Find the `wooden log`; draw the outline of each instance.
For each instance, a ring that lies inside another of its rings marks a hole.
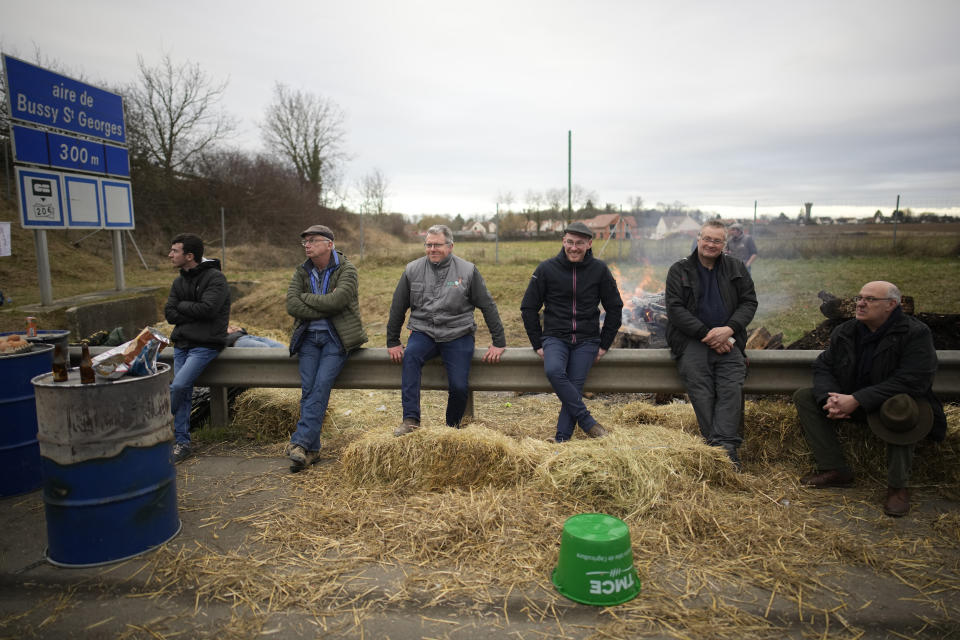
[[[841,320],[854,318],[856,310],[856,302],[851,298],[839,298],[825,291],[820,291],[817,296],[823,301],[820,307],[821,313],[826,317],[833,320]],[[900,304],[904,312],[909,315],[914,315],[914,299],[910,296],[902,296]]]
[[[751,331],[748,336],[745,349],[758,350],[783,349],[783,332],[771,335],[765,327],[760,327]]]
[[[612,348],[646,348],[650,343],[651,332],[633,327],[625,326],[621,326],[612,344]]]

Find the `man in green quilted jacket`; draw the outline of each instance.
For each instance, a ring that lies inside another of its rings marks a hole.
[[[334,233],[328,226],[314,224],[299,234],[307,259],[296,269],[288,289],[286,300],[287,311],[295,320],[290,346],[290,356],[298,355],[302,391],[299,420],[285,453],[292,463],[291,471],[297,472],[317,462],[321,446],[320,434],[333,383],[346,362],[349,353],[367,341],[359,310],[357,268],[334,246]]]

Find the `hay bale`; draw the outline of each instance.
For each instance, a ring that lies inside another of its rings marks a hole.
[[[514,486],[531,475],[536,464],[536,452],[529,442],[521,443],[493,430],[478,425],[459,430],[446,427],[423,427],[402,438],[393,437],[392,428],[381,428],[368,432],[347,447],[341,458],[346,477],[356,485],[377,484],[392,484],[399,488],[428,490],[491,485],[501,487]]]
[[[617,421],[621,423],[636,425],[658,425],[695,436],[699,434],[699,429],[692,405],[686,402],[678,401],[663,405],[656,405],[641,401],[628,403],[620,411]]]
[[[746,403],[744,415],[743,444],[740,451],[742,459],[752,464],[768,467],[775,465],[785,464],[796,470],[806,470],[812,463],[812,457],[799,424],[795,408],[791,402],[771,399],[763,399]]]
[[[300,413],[299,405],[301,391],[297,389],[256,388],[247,390],[238,396],[234,405],[234,413],[231,422],[232,428],[244,434],[249,439],[264,441],[272,441],[288,439],[295,429]]]
[[[723,450],[705,445],[699,439],[674,428],[648,424],[638,428],[621,428],[602,440],[572,442],[548,452],[537,469],[537,479],[542,488],[555,492],[592,510],[617,514],[625,518],[634,518],[686,493],[702,491],[704,483],[716,487],[740,487],[739,477]]]

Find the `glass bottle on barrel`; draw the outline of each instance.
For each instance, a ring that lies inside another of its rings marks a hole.
[[[66,356],[66,352],[61,342],[56,342],[54,348],[52,367],[53,378],[54,382],[64,382],[68,381],[68,373]]]
[[[82,344],[82,353],[79,367],[80,371],[81,384],[90,384],[95,383],[95,374],[92,365],[92,360],[90,354],[88,341],[84,341]]]

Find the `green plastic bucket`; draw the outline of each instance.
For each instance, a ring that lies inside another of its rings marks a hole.
[[[558,561],[551,580],[559,593],[573,601],[586,604],[602,606],[614,605],[629,601],[639,594],[641,586],[634,567],[629,528],[622,520],[605,514],[595,513],[574,515],[565,521]]]

